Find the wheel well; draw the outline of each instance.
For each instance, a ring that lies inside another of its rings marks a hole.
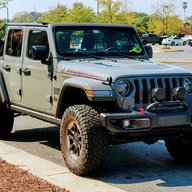
[[[62,118],[63,113],[67,107],[68,108],[70,106],[80,104],[88,104],[89,102],[85,93],[82,89],[71,87],[67,87],[64,92],[62,96],[62,98],[60,102],[59,110],[57,114],[58,118]]]

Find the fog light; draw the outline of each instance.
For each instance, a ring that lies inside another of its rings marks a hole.
[[[160,101],[164,99],[165,97],[165,88],[156,88],[152,89],[152,96],[155,101]]]
[[[177,98],[175,99],[181,100],[181,101],[185,99],[186,89],[182,87],[176,87],[177,88],[174,88],[173,92],[175,97]]]
[[[124,121],[123,119],[122,125],[123,123],[123,128],[126,129],[128,129],[130,126],[130,120],[126,119]]]

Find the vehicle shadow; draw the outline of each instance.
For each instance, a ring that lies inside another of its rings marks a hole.
[[[57,126],[52,126],[48,127],[44,127],[31,129],[21,130],[17,130],[10,134],[9,141],[18,142],[38,142],[41,144],[43,144],[58,150],[60,150],[59,133],[59,127]]]

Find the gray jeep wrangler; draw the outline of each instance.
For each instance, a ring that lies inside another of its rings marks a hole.
[[[13,129],[14,117],[24,114],[56,124],[60,126],[60,143],[65,163],[72,172],[78,175],[88,175],[98,170],[104,163],[107,146],[130,142],[143,141],[149,144],[154,143],[160,139],[165,140],[166,147],[175,160],[191,160],[190,152],[192,148],[192,86],[191,73],[180,68],[169,65],[153,63],[148,59],[152,57],[152,50],[150,46],[143,46],[135,30],[130,25],[80,24],[7,24],[5,28],[5,36],[1,42],[0,55],[0,139],[6,139]]]

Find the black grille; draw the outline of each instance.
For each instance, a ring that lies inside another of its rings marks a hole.
[[[176,87],[183,87],[184,82],[184,78],[180,77],[163,77],[161,78],[155,78],[135,79],[132,81],[135,87],[135,102],[136,106],[138,104],[142,105],[149,104],[153,102],[151,97],[151,93],[153,88],[165,88],[166,92],[166,96],[165,101],[173,101],[173,89]]]

